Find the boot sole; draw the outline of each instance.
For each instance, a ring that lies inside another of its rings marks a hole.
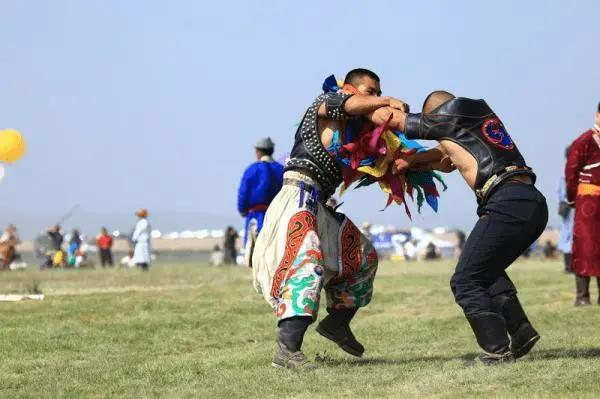
[[[308,371],[316,369],[316,367],[312,367],[308,368],[304,367],[296,367],[298,368],[291,367],[287,367],[274,362],[273,363],[272,361],[271,366],[275,368],[280,369],[297,370]]]
[[[338,343],[335,339],[333,335],[329,334],[326,330],[322,329],[319,324],[315,329],[317,333],[335,343],[344,351],[347,353],[352,355],[356,357],[362,357],[363,353],[364,352],[359,352],[354,350],[350,347],[347,346],[343,344]]]
[[[537,335],[533,337],[527,342],[519,348],[512,352],[515,359],[521,358],[522,357],[529,353],[531,350],[540,339],[542,337],[539,335]]]

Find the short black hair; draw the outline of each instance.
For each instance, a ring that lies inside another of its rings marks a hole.
[[[377,74],[367,69],[362,68],[358,68],[352,70],[348,72],[344,80],[344,84],[348,84],[355,85],[356,81],[366,76],[376,81],[376,82],[380,82],[380,79]]]
[[[600,101],[598,104],[597,112],[600,112]]]
[[[274,149],[272,148],[268,149],[260,148],[257,147],[256,150],[261,152],[262,153],[267,156],[272,156],[274,152]]]

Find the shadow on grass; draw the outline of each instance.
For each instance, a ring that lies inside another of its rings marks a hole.
[[[398,365],[404,365],[413,363],[434,362],[445,362],[457,360],[463,361],[467,366],[471,365],[474,358],[481,353],[468,353],[458,356],[422,356],[407,358],[387,358],[381,357],[367,358],[333,358],[326,354],[317,356],[317,362],[322,365],[335,367],[336,366],[358,367],[365,366]],[[600,358],[600,348],[593,348],[572,349],[562,348],[558,348],[535,351],[522,360],[530,361],[564,359],[581,359]]]
[[[596,358],[600,358],[600,347],[594,347],[592,348],[581,348],[577,349],[571,348],[559,348],[539,350],[531,352],[530,356],[528,356],[528,359],[533,360],[541,360],[564,359],[575,359],[580,358],[585,359]]]
[[[456,360],[466,361],[471,360],[477,356],[477,353],[470,353],[458,356],[421,356],[401,359],[395,358],[373,357],[375,358],[333,358],[327,355],[317,355],[317,362],[323,365],[330,366],[340,366],[340,365],[353,367],[364,366],[393,365],[404,365],[413,363],[434,362],[446,362]]]

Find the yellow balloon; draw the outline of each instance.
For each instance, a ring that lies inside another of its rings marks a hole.
[[[12,163],[20,159],[24,154],[26,150],[26,142],[22,135],[16,129],[5,129],[0,131],[0,162],[8,163]]]

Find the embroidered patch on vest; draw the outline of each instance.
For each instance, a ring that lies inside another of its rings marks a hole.
[[[500,148],[507,150],[512,150],[514,147],[514,143],[511,138],[507,131],[506,131],[502,122],[495,118],[489,119],[484,122],[481,129],[483,136],[490,142]]]

